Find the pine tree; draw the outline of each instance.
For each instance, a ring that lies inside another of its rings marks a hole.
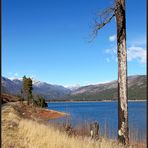
[[[23,103],[23,89],[21,89],[21,94],[20,99],[21,97],[21,103]]]
[[[24,100],[27,100],[27,80],[26,76],[23,76],[23,88],[22,88]]]
[[[23,90],[22,88],[23,92],[23,95],[26,100],[27,100],[27,104],[29,105],[30,104],[30,100],[32,100],[32,93],[33,87],[32,86],[32,82],[31,78],[27,78],[25,75],[23,78]]]
[[[33,79],[29,78],[27,79],[28,83],[27,86],[28,84],[28,95],[29,101],[33,102],[32,99],[33,99],[32,94],[33,87],[32,86],[32,80]]]

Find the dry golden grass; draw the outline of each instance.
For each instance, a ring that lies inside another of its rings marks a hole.
[[[1,121],[2,125],[2,147],[5,148],[16,146],[15,144],[17,144],[17,147],[21,147],[21,139],[19,139],[18,134],[18,126],[21,119],[18,115],[16,111],[10,106],[3,106],[2,109],[2,123]]]
[[[37,123],[37,122],[25,120],[22,120],[19,125],[19,136],[20,134],[23,138],[24,136],[24,142],[25,140],[24,146],[30,147],[31,148],[32,146],[35,148],[57,148],[93,148],[97,147],[104,148],[111,148],[111,144],[113,148],[118,147],[114,141],[108,140],[108,143],[106,140],[102,139],[102,141],[98,141],[96,142],[87,138],[73,137],[67,137],[69,136],[65,133],[62,133],[57,130],[53,129],[55,128],[45,126],[45,125]]]
[[[32,120],[21,118],[16,111],[12,106],[5,106],[2,111],[2,147],[5,148],[11,147],[18,148],[120,148],[124,147],[122,145],[118,145],[117,141],[109,139],[101,138],[100,140],[96,141],[89,139],[91,138],[77,137],[69,137],[66,133],[62,132],[61,132],[50,125],[46,125],[42,123],[42,124]],[[143,148],[147,146],[140,144],[138,144],[140,145],[136,144],[134,145],[130,145],[129,148]]]

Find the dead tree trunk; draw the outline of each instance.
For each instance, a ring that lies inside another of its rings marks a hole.
[[[90,126],[90,135],[92,139],[97,139],[95,140],[99,139],[99,123],[95,122],[93,123],[91,123]]]
[[[97,19],[95,22],[95,27],[93,33],[95,38],[95,35],[96,37],[98,31],[111,21],[114,16],[116,17],[117,29],[117,39],[118,57],[118,138],[119,142],[124,143],[122,144],[127,144],[129,143],[128,130],[128,108],[127,81],[127,60],[126,41],[126,25],[125,6],[125,0],[115,0],[115,6],[104,10],[100,15],[100,22],[98,23]]]
[[[117,39],[118,57],[118,138],[119,142],[120,142],[124,144],[128,144],[129,140],[128,133],[128,106],[127,87],[127,60],[126,41],[126,27],[125,8],[125,0],[116,0],[116,4],[115,13],[117,25]]]

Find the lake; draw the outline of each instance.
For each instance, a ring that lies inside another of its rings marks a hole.
[[[118,107],[118,103],[119,102],[116,101],[112,102],[52,102],[48,103],[48,108],[51,109],[68,113],[71,115],[68,119],[70,123],[74,126],[88,124],[95,121],[99,122],[100,129],[100,133],[104,134],[105,130],[107,133],[108,137],[114,138],[117,136],[118,118],[117,119],[118,115],[117,109]],[[131,138],[133,133],[134,134],[133,138],[137,138],[135,140],[139,139],[137,140],[145,139],[146,135],[146,101],[137,102],[135,101],[136,102],[131,101],[133,102],[128,102],[129,120],[129,127]],[[65,122],[66,119],[62,118],[63,119],[56,119],[49,122]]]

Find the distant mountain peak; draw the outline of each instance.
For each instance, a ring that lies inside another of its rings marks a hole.
[[[22,81],[22,78],[14,77],[9,77],[7,78],[13,81],[14,80],[18,80]]]
[[[49,83],[39,81],[35,79],[31,79],[33,80],[33,93],[39,95],[41,95],[47,98],[55,98],[64,97],[62,96],[66,95],[70,93],[70,90],[69,89],[64,87],[60,85],[56,85],[48,84]],[[5,92],[16,95],[16,94],[20,94],[22,86],[22,78],[11,77],[11,78],[2,77],[1,80],[2,78],[2,90]]]
[[[70,89],[72,91],[73,91],[81,87],[81,85],[77,84],[73,85],[69,85],[67,87],[67,85],[63,87]]]

